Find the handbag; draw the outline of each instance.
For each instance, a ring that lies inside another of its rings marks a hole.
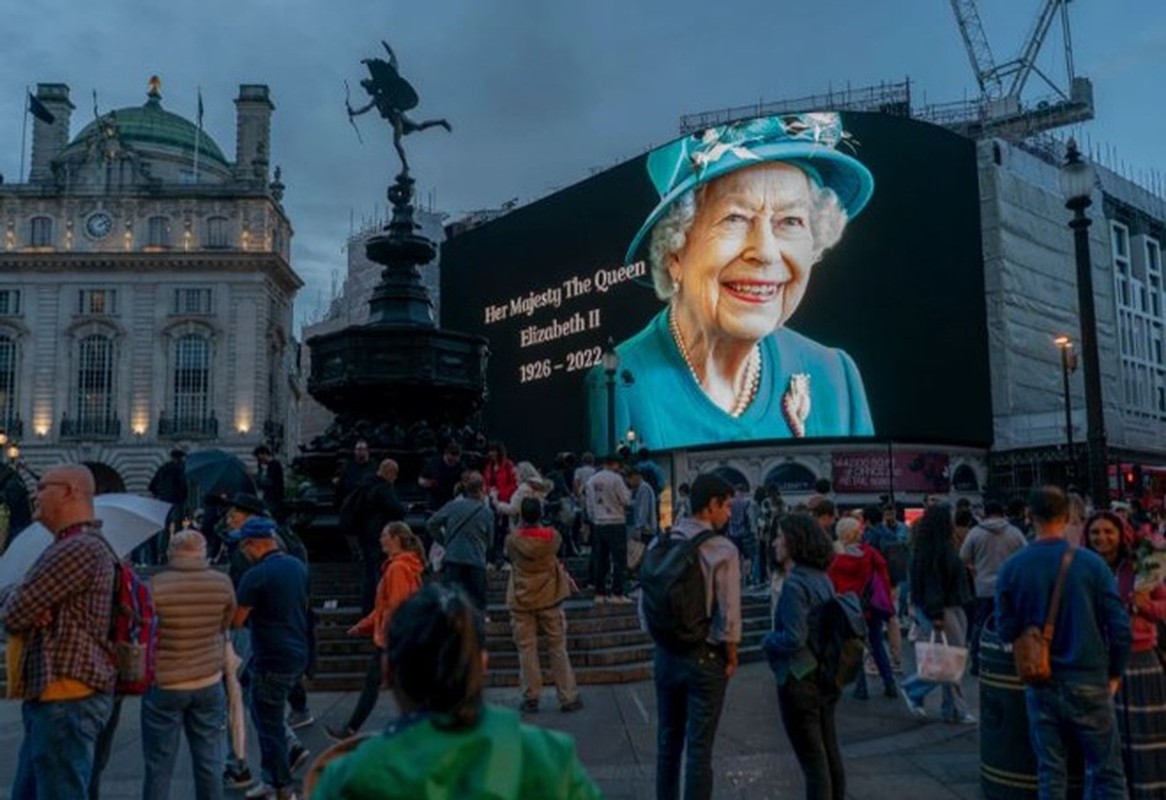
[[[945,632],[940,634],[941,641],[936,642],[936,633],[933,628],[928,642],[915,642],[917,673],[920,678],[938,683],[947,683],[958,684],[962,679],[966,667],[968,656],[968,648],[948,644]]]
[[[1052,594],[1045,622],[1042,629],[1035,626],[1027,626],[1013,642],[1013,653],[1016,673],[1023,684],[1040,684],[1049,681],[1052,675],[1050,650],[1055,628],[1055,623],[1063,588],[1069,567],[1075,554],[1075,547],[1069,546],[1062,557],[1059,571]]]

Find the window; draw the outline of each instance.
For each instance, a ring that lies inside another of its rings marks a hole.
[[[45,216],[38,216],[31,219],[30,244],[34,247],[51,247],[53,244],[53,231],[52,218]]]
[[[79,291],[78,313],[84,315],[115,315],[117,311],[117,293],[115,289],[84,289]]]
[[[207,219],[206,226],[206,233],[205,246],[209,248],[224,248],[228,247],[228,220],[224,217],[212,217]]]
[[[16,416],[16,401],[15,397],[16,381],[16,342],[9,336],[0,336],[0,425],[6,429],[11,428]]]
[[[170,247],[169,226],[169,219],[164,216],[153,216],[148,219],[147,232],[147,246],[152,247]]]
[[[212,313],[212,290],[208,288],[179,288],[174,291],[174,297],[172,307],[172,314],[181,314],[204,315]]]
[[[79,428],[83,432],[97,432],[104,429],[105,425],[113,420],[115,404],[113,387],[114,369],[114,346],[111,339],[98,333],[84,337],[79,343],[77,382],[77,411]]]
[[[199,430],[209,413],[209,399],[210,349],[208,340],[203,336],[196,334],[187,334],[178,338],[175,343],[173,377],[174,409],[175,423],[179,429]]]
[[[5,316],[18,316],[20,313],[20,290],[12,289],[4,289],[0,291],[0,315]]]

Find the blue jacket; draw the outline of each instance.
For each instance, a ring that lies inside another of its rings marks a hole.
[[[762,379],[755,399],[740,417],[734,418],[713,403],[694,380],[671,335],[667,308],[655,316],[644,329],[616,347],[622,373],[626,370],[635,380],[629,385],[618,379],[616,385],[615,431],[620,434],[634,427],[641,442],[655,450],[714,443],[789,438],[794,436],[782,412],[782,399],[794,374],[808,374],[811,409],[805,424],[805,437],[873,436],[874,430],[861,377],[852,359],[844,352],[818,343],[783,326],[761,341]],[[601,451],[607,448],[607,393],[606,376],[601,366],[592,370],[587,379],[591,449]]]
[[[801,564],[796,564],[784,582],[774,616],[773,631],[765,636],[761,646],[775,675],[779,686],[785,683],[788,675],[803,678],[814,670],[818,663],[808,644],[811,635],[809,619],[812,612],[828,601],[834,594],[834,588],[826,573]]]
[[[1115,580],[1109,568],[1099,556],[1084,548],[1078,548],[1067,576],[1058,611],[1050,655],[1054,678],[1070,683],[1104,685],[1108,678],[1121,676],[1124,672],[1131,642],[1131,624],[1118,595]],[[1002,642],[1011,643],[1029,626],[1043,627],[1063,554],[1068,544],[1063,538],[1040,539],[1006,559],[997,577],[996,594],[996,625]]]

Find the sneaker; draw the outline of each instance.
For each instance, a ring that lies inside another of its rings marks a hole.
[[[226,788],[237,789],[244,789],[250,786],[255,782],[248,768],[245,764],[240,765],[236,764],[229,764],[225,769],[223,775],[223,783]]]
[[[261,781],[246,792],[244,796],[247,800],[268,800],[275,797],[276,789]]]
[[[866,675],[871,676],[879,676],[878,667],[873,657],[868,652],[864,657],[864,670]]]
[[[598,594],[594,598],[595,605],[606,604],[609,602],[607,595]]]
[[[288,755],[289,769],[293,773],[308,763],[310,755],[310,750],[301,744],[296,744],[290,750]]]
[[[584,706],[583,701],[578,697],[574,700],[560,705],[560,711],[563,713],[572,713],[581,710]]]
[[[631,605],[633,600],[625,595],[617,595],[610,598],[609,603],[617,605]]]
[[[294,730],[303,728],[312,725],[316,720],[309,709],[305,709],[301,711],[293,710],[289,712],[287,719],[289,726]]]
[[[539,709],[539,701],[536,699],[524,699],[520,705],[519,709],[521,713],[538,713]]]
[[[900,692],[911,715],[919,719],[925,719],[927,715],[926,711],[922,704],[914,700],[908,692],[899,687]]]
[[[893,673],[902,675],[904,672],[901,660],[892,660],[892,667]]]
[[[965,712],[962,716],[949,718],[945,719],[945,721],[953,724],[968,725],[977,725],[979,722],[978,718],[973,714],[969,712]]]
[[[324,728],[327,737],[335,742],[342,742],[357,734],[351,727],[346,727],[342,729],[325,724]]]

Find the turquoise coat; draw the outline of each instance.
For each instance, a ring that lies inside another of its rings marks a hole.
[[[843,350],[826,347],[783,326],[761,341],[762,375],[756,398],[739,418],[734,418],[713,403],[693,378],[670,333],[667,307],[653,318],[644,329],[616,347],[620,360],[615,392],[616,439],[622,440],[629,428],[635,429],[638,443],[656,449],[795,437],[782,411],[782,398],[795,374],[808,375],[811,410],[805,422],[805,437],[869,437],[875,434],[861,377],[853,360]],[[590,446],[596,453],[607,450],[607,379],[602,367],[596,367],[587,376]],[[621,378],[626,369],[635,381],[628,386]]]

